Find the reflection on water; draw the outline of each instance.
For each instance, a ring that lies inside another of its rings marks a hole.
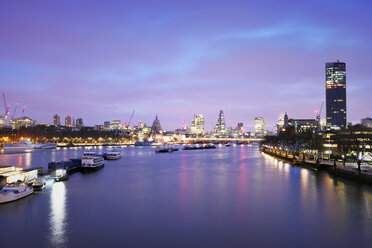
[[[178,178],[179,176],[179,194],[178,192],[179,198],[179,211],[184,220],[186,220],[190,217],[188,215],[189,213],[188,204],[187,204],[189,200],[189,174],[187,164],[187,155],[188,154],[184,153],[180,155],[180,164]]]
[[[50,226],[50,234],[49,234],[51,246],[56,247],[65,247],[67,239],[66,234],[67,225],[66,218],[66,190],[64,182],[58,182],[53,184],[51,192],[50,203],[50,214],[49,218]]]
[[[25,155],[25,166],[23,167],[27,168],[31,167],[31,162],[32,156],[31,152],[27,152]]]

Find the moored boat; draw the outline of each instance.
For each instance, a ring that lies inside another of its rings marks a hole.
[[[156,153],[167,153],[172,152],[174,151],[170,148],[166,147],[157,147],[155,150]]]
[[[62,181],[64,181],[68,180],[68,175],[67,170],[60,168],[62,169],[56,169],[56,170],[52,172],[52,178],[53,176],[56,182]]]
[[[180,149],[176,148],[175,148],[171,146],[165,145],[163,146],[158,146],[155,150],[156,153],[167,153],[177,151]]]
[[[2,167],[0,171],[0,203],[4,203],[14,201],[20,199],[29,195],[33,193],[33,189],[32,184],[37,178],[38,170],[34,169],[23,170],[19,168],[12,166],[7,167]]]
[[[196,146],[195,146],[191,144],[186,144],[183,146],[183,150],[193,150],[197,149]]]
[[[42,190],[45,186],[46,183],[42,181],[39,180],[35,180],[32,184],[33,189],[34,191],[38,191]]]
[[[37,147],[37,145],[31,142],[30,139],[23,139],[17,143],[5,143],[3,144],[4,150],[24,150],[33,149]]]
[[[100,157],[96,152],[84,152],[84,153],[81,159],[82,159],[81,164],[82,169],[88,170],[92,170],[97,169],[104,167],[104,159],[101,155]]]
[[[46,143],[42,144],[37,144],[35,147],[35,149],[54,149],[58,146],[57,145],[56,143]]]
[[[203,147],[203,149],[214,149],[217,147],[213,144],[204,144]]]
[[[183,150],[195,150],[210,149],[214,149],[217,147],[213,144],[208,144],[200,145],[196,144],[196,145],[187,144],[183,146]]]
[[[120,151],[118,150],[109,150],[103,154],[103,158],[107,160],[116,160],[121,158],[122,156]]]
[[[0,191],[0,203],[5,203],[14,201],[20,199],[29,195],[33,193],[33,188],[27,185],[23,182],[21,183],[17,183],[9,184],[3,187]]]

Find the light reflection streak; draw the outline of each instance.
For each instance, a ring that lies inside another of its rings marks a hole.
[[[23,162],[22,156],[23,155],[19,154],[16,156],[18,157],[17,162],[17,166],[20,167],[22,166]]]
[[[67,239],[66,234],[67,223],[66,222],[66,190],[64,182],[59,182],[53,184],[51,192],[50,205],[51,210],[49,219],[50,223],[50,242],[52,247],[65,247]]]
[[[52,153],[51,156],[51,161],[56,161],[56,151],[53,150],[51,153]]]
[[[188,203],[189,199],[188,200],[189,194],[189,179],[187,161],[187,154],[185,153],[181,153],[180,155],[181,161],[179,171],[179,202],[180,206],[179,208],[181,216],[182,214],[183,219],[187,220],[189,216],[188,215],[189,211],[188,207]]]
[[[239,169],[238,188],[238,200],[240,209],[239,210],[239,215],[243,213],[247,208],[248,204],[248,196],[247,198],[248,191],[247,167],[247,165],[245,161],[241,160],[240,162]]]
[[[32,156],[31,152],[26,152],[25,157],[25,167],[27,168],[31,167],[31,164]]]
[[[309,199],[309,171],[306,169],[301,169],[300,174],[300,178],[301,198],[301,202],[303,205],[303,207],[306,207],[306,203]]]

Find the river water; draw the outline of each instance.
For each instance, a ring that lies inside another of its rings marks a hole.
[[[183,150],[167,154],[156,154],[152,147],[133,147],[123,148],[123,158],[116,161],[106,161],[103,169],[88,174],[76,173],[70,176],[69,181],[56,183],[49,178],[44,191],[14,202],[0,205],[0,239],[1,247],[268,247],[372,247],[372,187],[332,176],[325,172],[316,172],[281,162],[259,152],[258,146],[220,146],[213,150]],[[75,148],[50,150],[39,150],[28,153],[0,154],[0,165],[14,165],[24,167],[47,167],[48,162],[80,157],[84,150]]]

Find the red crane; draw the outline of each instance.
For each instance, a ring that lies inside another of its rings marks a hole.
[[[132,119],[135,112],[135,110],[133,110],[133,111],[130,118],[128,124],[127,122],[125,126],[127,127],[125,128],[128,128],[130,124]]]
[[[23,117],[24,112],[26,108],[26,106],[23,106],[21,117]]]
[[[18,105],[20,104],[16,103],[13,113],[11,117],[11,119],[15,119],[14,118]]]
[[[320,118],[324,103],[324,102],[323,100],[319,111],[316,111],[316,118],[319,122],[320,120]]]
[[[5,124],[7,124],[7,118],[9,111],[10,105],[7,105],[6,103],[6,99],[4,91],[3,93],[3,98],[5,110]]]

